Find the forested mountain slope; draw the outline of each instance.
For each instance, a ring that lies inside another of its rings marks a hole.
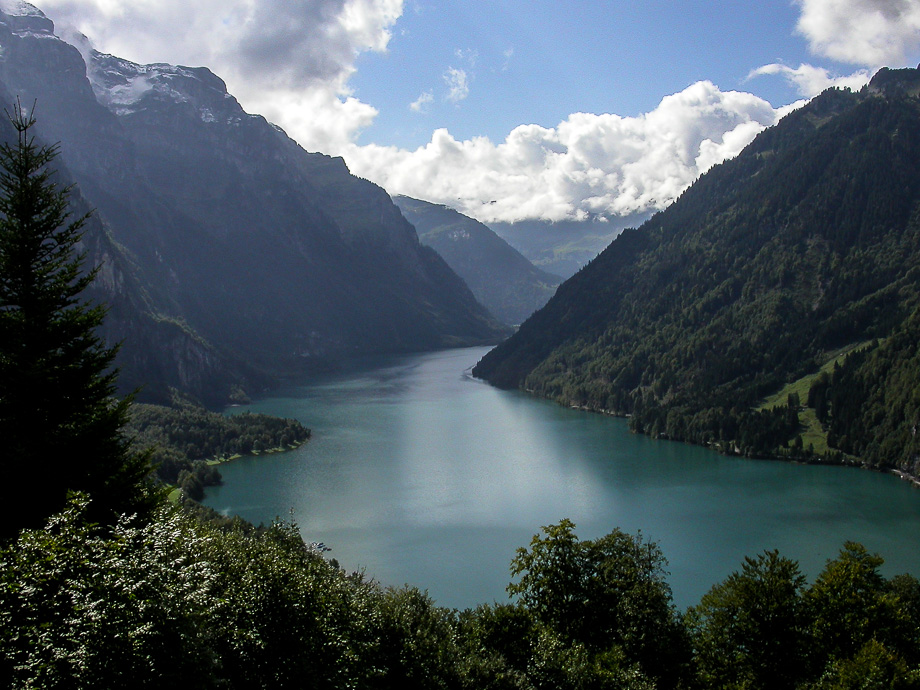
[[[103,329],[108,342],[130,342],[130,347],[121,347],[116,360],[127,383],[122,389],[129,392],[143,383],[145,396],[154,399],[168,399],[168,389],[173,388],[191,392],[206,402],[222,403],[244,389],[258,390],[270,385],[271,379],[244,362],[220,351],[191,329],[184,321],[166,316],[159,312],[140,278],[140,271],[125,248],[114,240],[109,228],[96,213],[88,216],[80,249],[86,253],[86,266],[102,266],[96,279],[87,290],[87,296],[96,303],[105,304],[108,310]],[[69,195],[74,218],[91,212],[92,207],[75,187]],[[62,187],[74,184],[74,177],[59,158],[55,163],[57,183]],[[14,142],[17,136],[10,121],[0,117],[0,142]],[[11,103],[16,100],[0,83],[0,102]]]
[[[481,303],[502,322],[513,325],[519,324],[549,299],[562,279],[535,267],[519,252],[483,224],[448,207],[402,196],[395,196],[394,201],[404,216],[414,225],[422,243],[435,249],[464,280]]]
[[[631,415],[635,429],[752,454],[772,453],[792,445],[800,430],[797,409],[753,411],[765,396],[812,372],[843,347],[916,329],[920,260],[920,71],[910,69],[882,71],[859,93],[831,89],[764,132],[738,156],[705,174],[672,205],[637,229],[624,232],[601,255],[558,289],[555,297],[521,327],[518,333],[486,356],[473,372],[500,386],[522,388],[569,404]],[[875,372],[859,369],[864,394],[839,400],[825,412],[825,428],[839,424],[843,414],[863,419],[860,443],[841,443],[840,433],[829,435],[831,446],[850,452],[882,444],[894,427],[912,428],[920,419],[909,408],[877,406],[870,421],[868,406],[885,383],[883,367],[899,366],[898,383],[907,390],[920,390],[920,374],[909,337],[883,342],[888,349],[903,341],[905,350],[897,355],[859,355]],[[914,461],[903,445],[876,458],[876,462],[905,465]]]
[[[61,161],[126,259],[118,268],[131,276],[119,289],[137,283],[144,301],[156,321],[173,323],[193,334],[223,363],[239,362],[266,374],[284,373],[354,353],[410,351],[498,340],[504,331],[435,252],[419,243],[416,233],[382,189],[349,173],[343,160],[307,152],[262,117],[245,113],[220,79],[208,70],[161,64],[139,65],[68,43],[56,36],[51,21],[25,2],[0,13],[0,90],[35,109],[39,137],[61,145]],[[197,366],[192,358],[177,359],[169,347],[144,353],[146,367],[133,367],[142,357],[132,349],[156,342],[136,319],[128,329],[110,335],[125,339],[122,382],[127,386],[201,377],[176,375],[180,369]]]

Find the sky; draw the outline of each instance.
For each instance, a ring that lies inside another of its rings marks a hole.
[[[920,0],[766,0],[758,4],[733,0],[571,0],[436,0],[37,0],[34,4],[55,22],[59,35],[81,31],[98,50],[141,63],[162,62],[212,68],[248,112],[263,114],[307,149],[343,157],[353,173],[378,183],[388,191],[448,205],[483,221],[605,219],[663,209],[708,168],[737,154],[757,133],[829,86],[862,87],[879,67],[916,67],[920,59]]]

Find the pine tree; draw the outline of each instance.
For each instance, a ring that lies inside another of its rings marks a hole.
[[[146,457],[134,453],[122,432],[131,400],[114,398],[117,372],[112,367],[117,348],[108,348],[96,333],[107,311],[103,305],[92,305],[80,296],[93,280],[99,268],[84,271],[85,255],[77,251],[89,215],[73,218],[69,206],[70,187],[61,189],[55,181],[57,173],[49,167],[59,154],[56,146],[37,145],[32,132],[36,120],[17,103],[7,116],[13,128],[11,142],[0,144],[0,445],[6,495],[23,497],[27,506],[11,510],[9,497],[3,503],[12,514],[4,516],[0,531],[9,536],[22,527],[40,525],[47,516],[63,507],[68,490],[79,490],[91,495],[94,519],[110,520],[116,512],[144,510],[152,499],[144,485],[149,469]]]

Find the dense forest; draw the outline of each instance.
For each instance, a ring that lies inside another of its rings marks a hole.
[[[916,96],[918,70],[882,70],[862,92],[830,89],[758,136],[737,158],[716,167],[699,179],[674,204],[636,229],[623,232],[601,255],[558,289],[554,298],[522,326],[517,334],[488,354],[473,372],[500,386],[519,387],[566,404],[628,416],[635,430],[749,455],[792,455],[830,461],[851,460],[904,468],[917,460],[903,442],[920,419],[894,399],[920,387],[920,371],[907,344],[914,332],[920,280],[920,101]],[[785,396],[767,409],[762,403],[788,386],[814,375],[841,354],[879,339],[877,354],[853,355],[831,392],[834,403],[823,408],[812,449],[801,439],[815,410],[808,405],[807,387],[798,399]],[[887,376],[903,392],[897,393],[884,384]],[[861,384],[866,395],[848,394]],[[864,421],[850,430],[854,418]]]
[[[123,431],[138,450],[150,452],[150,460],[160,481],[181,488],[187,496],[195,500],[202,500],[204,493],[204,487],[221,483],[221,478],[216,463],[236,456],[258,454],[266,451],[291,449],[305,442],[310,436],[310,431],[296,420],[279,418],[261,414],[245,413],[229,416],[210,411],[189,401],[174,397],[172,406],[133,404]]]

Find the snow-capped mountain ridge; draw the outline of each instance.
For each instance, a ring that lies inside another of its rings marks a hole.
[[[234,97],[227,92],[225,82],[205,67],[189,67],[158,63],[143,65],[92,50],[87,76],[99,102],[118,116],[128,115],[147,106],[150,100],[177,103],[187,103],[198,110],[203,122],[215,122],[219,120],[230,123],[254,116],[245,113]]]
[[[144,294],[143,300],[160,335],[150,335],[126,309],[121,315],[123,328],[112,340],[126,340],[122,370],[125,385],[180,385],[189,380],[214,388],[196,373],[203,363],[241,361],[261,372],[285,374],[309,364],[361,353],[408,351],[496,341],[504,332],[436,253],[420,244],[416,234],[382,188],[352,176],[342,160],[306,151],[261,116],[247,114],[219,78],[206,68],[159,64],[143,65],[94,51],[83,36],[55,36],[52,23],[31,5],[6,1],[4,7],[21,13],[0,12],[0,102],[36,103],[37,136],[60,144],[61,162],[116,243],[127,251],[123,269],[132,273]],[[144,342],[143,351],[131,351],[132,342]],[[177,334],[187,328],[198,340]],[[212,348],[203,354],[197,342]]]
[[[14,33],[54,35],[54,23],[35,6],[21,0],[0,0],[0,14],[5,15],[1,20],[7,24]]]

